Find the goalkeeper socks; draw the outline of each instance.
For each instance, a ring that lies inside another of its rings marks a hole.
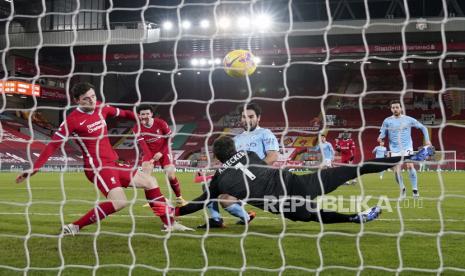
[[[415,168],[412,168],[408,170],[409,172],[409,176],[411,183],[413,191],[414,190],[418,190],[417,183],[418,182],[417,179],[417,173]]]
[[[250,218],[248,214],[245,210],[241,204],[237,203],[233,203],[233,204],[225,208],[224,208],[227,212],[236,217],[240,218],[243,222],[247,223],[248,222]]]
[[[405,188],[403,181],[403,178],[401,172],[395,172],[395,177],[396,181],[399,185],[401,189],[401,190]]]
[[[169,182],[172,189],[176,196],[176,197],[180,197],[181,196],[181,192],[180,185],[177,178],[175,177],[172,179],[169,178]]]
[[[103,202],[98,205],[97,207],[92,209],[79,219],[77,221],[73,222],[73,224],[79,226],[79,230],[86,226],[94,223],[98,220],[103,220],[103,219],[116,211],[114,207],[112,202],[108,201],[107,202]]]
[[[211,218],[216,221],[220,221],[222,218],[220,212],[219,214],[219,209],[218,202],[216,201],[214,201],[207,204],[207,208],[209,211]]]
[[[154,188],[149,190],[145,190],[145,195],[148,202],[151,207],[155,206],[154,205],[154,202],[158,201],[159,202],[166,202],[165,198],[162,194],[159,187]],[[165,216],[160,216],[161,222],[165,225],[172,225],[174,222],[174,218]]]

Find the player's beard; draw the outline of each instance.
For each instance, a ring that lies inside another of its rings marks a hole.
[[[256,129],[258,124],[248,123],[250,124],[245,123],[244,125],[243,123],[243,127],[245,131],[250,131],[250,132],[255,130]]]

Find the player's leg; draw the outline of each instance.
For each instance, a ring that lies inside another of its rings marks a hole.
[[[219,204],[217,200],[213,201],[208,204],[207,205],[207,209],[210,216],[207,223],[198,226],[197,228],[204,229],[208,227],[213,228],[224,228],[225,226],[222,216],[219,210]],[[205,193],[205,189],[206,191],[205,185],[209,185],[207,184],[203,185],[202,184],[202,189]]]
[[[354,178],[348,182],[350,183],[348,184],[352,184],[355,185],[357,182],[357,178],[358,177]],[[351,166],[353,164],[353,160],[350,158],[348,162]]]
[[[398,183],[401,191],[401,196],[402,198],[405,194],[405,186],[403,181],[402,172],[402,166],[400,165],[398,165],[394,167],[394,173],[396,182]]]
[[[344,155],[343,156],[342,154],[341,159],[342,166],[347,166],[345,165],[349,164],[349,160],[348,156]],[[350,185],[351,183],[350,184],[350,179],[348,180],[343,184],[347,185]]]
[[[314,205],[305,204],[307,205],[297,207],[293,212],[285,212],[283,217],[296,221],[310,222],[308,221],[318,222],[323,224],[344,223],[364,223],[375,220],[382,212],[380,207],[376,206],[370,208],[360,213],[350,214],[344,214],[337,212],[327,210],[319,209],[314,209]]]
[[[161,192],[157,182],[155,178],[151,174],[152,169],[153,165],[145,161],[142,165],[142,170],[134,172],[133,170],[124,170],[124,172],[120,173],[123,186],[132,186],[144,189],[145,195],[148,202],[152,208],[156,202],[161,202],[166,203],[166,199]],[[164,216],[159,216],[163,224],[164,230],[193,230],[175,222],[174,217]]]
[[[251,211],[252,212],[247,212],[244,208],[242,202],[236,198],[230,195],[226,194],[221,194],[218,198],[222,207],[229,213],[234,216],[240,219],[237,224],[239,224],[244,225],[249,223],[255,218],[256,214],[255,212]]]
[[[176,203],[176,207],[181,207],[187,204],[187,203],[183,198],[181,192],[180,184],[175,174],[176,170],[174,165],[172,164],[165,164],[167,165],[163,165],[164,170],[169,182],[172,189],[175,194],[176,198],[175,203]],[[168,157],[162,157],[163,159],[161,163],[163,163],[162,164],[167,162]]]
[[[176,170],[174,165],[168,153],[164,153],[166,154],[163,154],[159,161],[159,162],[164,169],[165,173],[167,177],[171,187],[176,197],[175,202],[177,207],[181,207],[187,204],[187,203],[182,197],[180,184],[175,174]]]
[[[403,181],[402,170],[402,165],[400,164],[398,165],[397,165],[393,168],[394,172],[395,179],[399,186],[400,190],[400,199],[405,198],[406,194],[406,191],[405,186]],[[391,156],[398,157],[405,155],[403,152],[399,152],[395,153],[393,152],[392,151]]]
[[[384,176],[385,171],[381,171],[383,172],[380,172],[380,180],[382,180]]]
[[[384,158],[369,160],[359,167],[357,166],[353,167],[345,166],[321,170],[315,173],[295,176],[296,184],[293,195],[310,196],[312,199],[323,194],[327,194],[333,191],[346,182],[358,176],[358,174],[362,175],[370,173],[377,173],[392,167],[397,163],[400,162],[402,157],[392,157],[388,158]],[[287,186],[293,186],[291,184]]]
[[[409,177],[412,187],[413,197],[415,198],[419,198],[418,185],[417,173],[413,163],[406,163],[406,164],[408,171]]]
[[[68,235],[75,235],[83,228],[100,220],[102,220],[108,216],[126,207],[127,205],[127,200],[123,190],[119,178],[118,170],[108,169],[103,169],[97,172],[86,170],[85,173],[90,182],[95,183],[104,196],[109,200],[99,203],[96,207],[91,209],[82,217],[70,224],[64,226],[63,230],[63,234]]]

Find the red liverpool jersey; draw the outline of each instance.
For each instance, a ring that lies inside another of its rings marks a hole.
[[[35,172],[46,163],[48,159],[64,140],[72,139],[78,144],[82,151],[84,159],[84,164],[86,168],[94,168],[115,162],[119,158],[117,154],[113,149],[109,141],[107,125],[105,119],[108,117],[114,117],[125,118],[135,120],[134,113],[128,110],[123,110],[108,105],[102,106],[99,101],[94,111],[89,113],[85,112],[78,107],[66,117],[65,121],[60,126],[57,132],[52,136],[52,140],[43,151],[34,165]]]
[[[336,143],[336,149],[341,152],[341,156],[347,156],[349,157],[354,155],[355,151],[355,145],[354,141],[350,138],[348,139],[344,140],[338,140]]]
[[[160,152],[165,155],[169,153],[168,144],[168,137],[171,133],[171,130],[168,125],[164,120],[158,118],[154,118],[153,124],[148,127],[144,125],[140,125],[140,134],[137,124],[133,129],[134,134],[136,135],[137,141],[142,148],[144,155],[143,161],[150,160],[156,152]]]

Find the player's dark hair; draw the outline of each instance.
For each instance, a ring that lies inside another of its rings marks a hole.
[[[236,150],[234,141],[231,137],[227,136],[221,136],[215,140],[213,144],[213,151],[214,155],[220,162],[224,163],[236,153]]]
[[[401,104],[400,100],[391,100],[390,102],[390,106],[394,105],[392,104],[397,104],[401,105]]]
[[[259,105],[255,103],[251,103],[244,105],[240,106],[238,110],[241,115],[244,110],[245,107],[245,110],[253,110],[258,118],[258,116],[260,116],[262,111]]]
[[[150,110],[153,115],[154,112],[153,107],[151,105],[147,105],[143,104],[145,105],[140,105],[136,107],[136,111],[139,115],[140,111],[145,110]]]
[[[95,86],[90,83],[86,82],[79,82],[73,86],[71,90],[71,94],[74,99],[79,99],[80,96],[84,94],[91,89],[94,89],[95,91]]]

